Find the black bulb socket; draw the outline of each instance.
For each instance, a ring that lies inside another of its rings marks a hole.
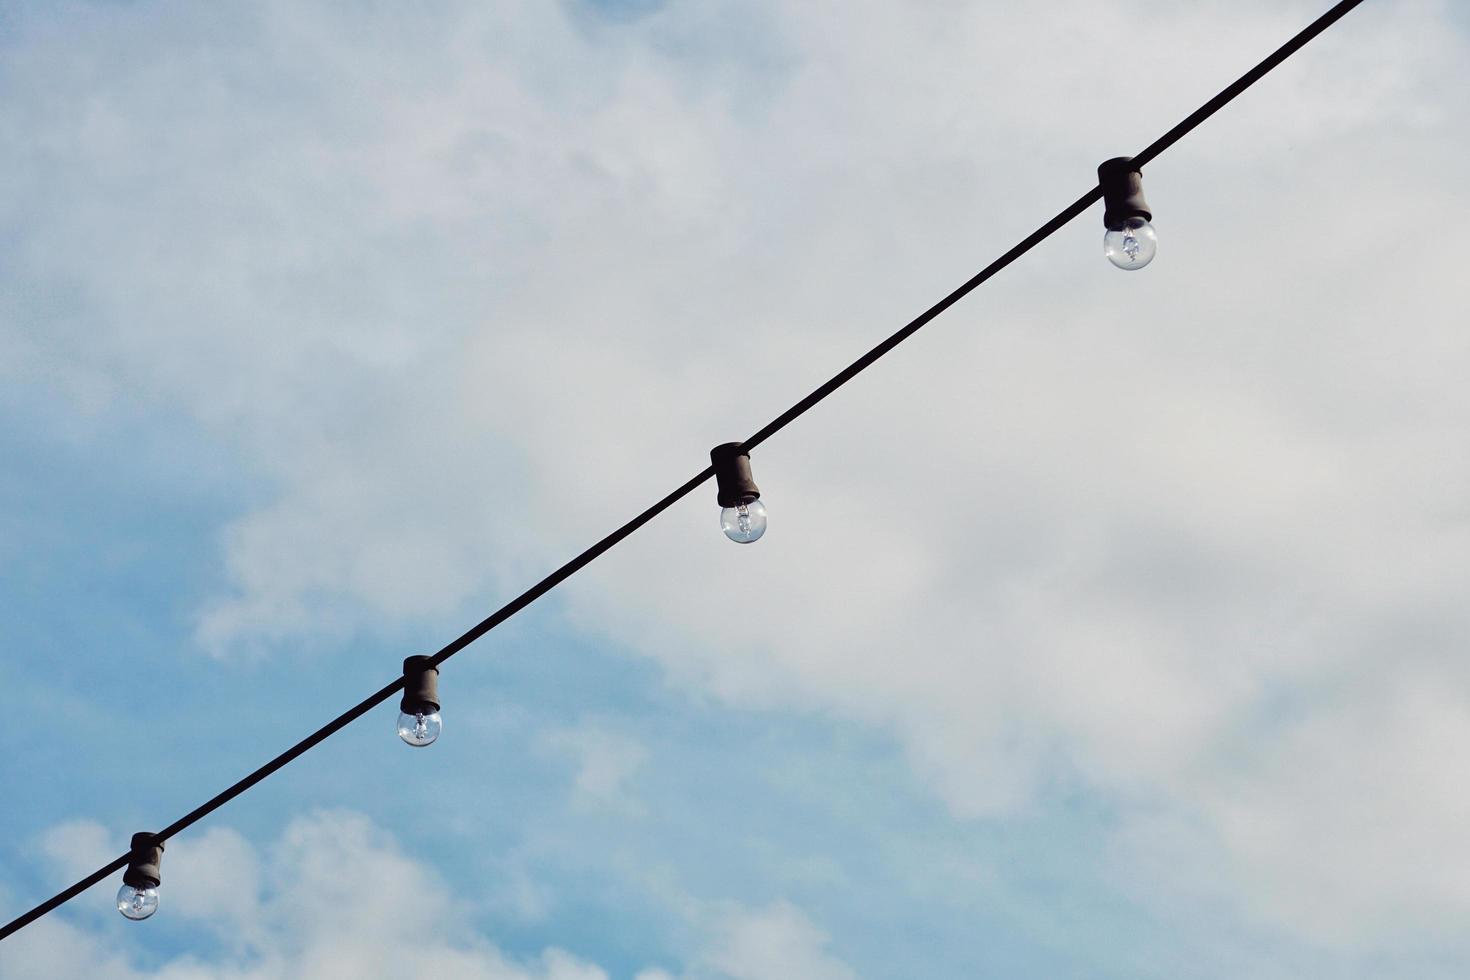
[[[156,888],[161,884],[160,869],[164,845],[163,841],[159,840],[151,833],[142,832],[131,835],[129,863],[124,875],[124,884],[139,889]]]
[[[440,710],[440,705],[437,690],[437,683],[439,675],[438,667],[432,663],[432,657],[420,655],[406,658],[403,663],[404,691],[400,704],[401,711],[406,714],[431,714]]]
[[[1124,229],[1129,219],[1140,218],[1146,221],[1152,221],[1152,213],[1143,195],[1141,169],[1135,165],[1132,157],[1118,157],[1106,161],[1098,167],[1098,175],[1105,205],[1104,223],[1109,230],[1119,231]]]
[[[760,498],[760,492],[752,477],[749,455],[744,449],[742,443],[727,443],[714,447],[710,453],[718,488],[718,503],[723,508],[748,504]]]

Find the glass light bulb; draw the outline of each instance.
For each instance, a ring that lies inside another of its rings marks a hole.
[[[430,713],[416,712],[417,713],[400,712],[397,723],[397,731],[400,738],[410,746],[421,747],[432,744],[439,736],[442,730],[442,720],[440,712],[436,711]]]
[[[1140,217],[1133,217],[1126,220],[1122,229],[1106,231],[1104,243],[1106,256],[1115,266],[1127,270],[1141,269],[1149,264],[1156,255],[1158,245],[1155,231],[1148,221]]]
[[[152,887],[138,888],[125,884],[118,890],[116,903],[119,911],[130,920],[143,920],[154,914],[158,908],[159,898],[157,889]]]
[[[765,532],[767,525],[767,514],[765,505],[757,499],[734,506],[724,508],[721,513],[721,522],[722,530],[729,539],[738,543],[751,543],[759,539]]]

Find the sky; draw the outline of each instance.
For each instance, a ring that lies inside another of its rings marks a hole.
[[[1470,340],[1461,283],[1470,254],[1470,18],[1454,0],[1371,0],[1146,169],[1160,253],[1148,270],[1123,274],[1104,260],[1099,204],[753,454],[771,527],[749,548],[723,539],[712,486],[698,491],[442,669],[443,737],[426,751],[403,747],[386,704],[167,844],[159,913],[140,925],[116,914],[108,880],[0,945],[0,976],[190,980],[432,975],[490,980],[911,980],[916,977],[1463,977],[1470,968],[1470,603]],[[162,827],[395,676],[405,655],[431,652],[706,465],[710,446],[744,438],[1090,188],[1101,159],[1138,151],[1324,10],[1327,0],[801,2],[183,3],[0,3],[0,670],[11,737],[0,763],[0,916],[11,918],[121,853],[131,832]]]

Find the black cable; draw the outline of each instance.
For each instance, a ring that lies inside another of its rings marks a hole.
[[[749,451],[795,420],[957,302],[1101,199],[1102,189],[1096,186],[966,282],[767,424],[743,443]],[[437,666],[539,598],[711,478],[714,467],[709,467],[559,568],[437,652],[431,660]],[[1154,159],[1363,1],[1343,0],[1139,154],[1133,160],[1139,167]],[[404,682],[401,676],[158,833],[159,841],[167,840],[236,797],[401,690]],[[127,865],[129,854],[125,854],[0,928],[0,941]]]

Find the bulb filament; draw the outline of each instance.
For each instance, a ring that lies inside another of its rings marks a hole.
[[[424,714],[420,712],[415,714],[414,733],[415,737],[422,739],[428,736],[427,727]]]
[[[1136,236],[1130,231],[1125,234],[1122,245],[1122,250],[1127,256],[1130,262],[1136,261],[1141,248],[1140,244]]]
[[[751,519],[748,504],[744,503],[740,503],[737,507],[737,527],[741,534],[749,534],[751,530]]]

